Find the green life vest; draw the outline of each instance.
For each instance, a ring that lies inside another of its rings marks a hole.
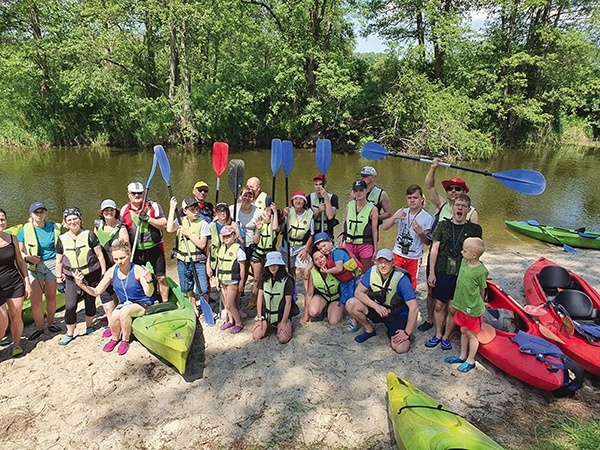
[[[367,202],[360,212],[357,213],[356,205],[356,201],[354,200],[348,203],[347,215],[345,225],[345,231],[346,241],[355,244],[373,244],[373,239],[370,215],[371,211],[376,207],[372,204]]]
[[[266,223],[264,221],[259,233],[259,238],[256,246],[253,253],[260,258],[263,258],[269,252],[273,250],[274,246],[274,235],[273,230],[272,223]]]
[[[310,237],[310,226],[312,218],[310,214],[304,214],[300,222],[294,208],[290,208],[287,227],[287,237],[288,241],[291,246],[300,246],[306,244],[306,243]]]
[[[90,248],[89,241],[89,230],[81,230],[75,240],[69,232],[63,234],[59,236],[63,247],[63,256],[67,258],[63,260],[63,272],[67,275],[72,276],[77,269],[86,275],[100,267],[98,259],[94,251]]]
[[[176,257],[179,261],[186,262],[191,262],[206,261],[204,249],[200,249],[189,239],[184,237],[178,229],[175,250]],[[191,223],[187,217],[182,217],[182,225],[190,231],[194,235],[200,237],[201,230],[205,221],[201,219],[192,222]]]
[[[275,324],[279,322],[279,311],[283,312],[285,305],[285,287],[288,277],[284,277],[283,280],[275,281],[269,279],[263,283],[264,303],[264,310],[263,314],[267,322],[271,324]]]
[[[253,205],[264,211],[266,204],[267,194],[264,192],[260,192],[257,198],[253,201]]]
[[[118,233],[123,225],[120,221],[111,231],[104,231],[105,222],[101,219],[94,220],[95,229],[95,233],[101,245],[108,251],[113,242],[118,239]],[[117,239],[114,237],[117,236]]]
[[[367,194],[367,201],[375,205],[379,212],[382,208],[381,202],[381,198],[383,191],[382,189],[377,186],[374,186],[372,190]]]
[[[379,271],[375,267],[371,270],[369,282],[369,287],[367,294],[371,299],[390,310],[394,314],[404,311],[407,307],[403,298],[397,294],[397,290],[398,284],[404,275],[404,272],[398,268],[394,268],[394,270],[390,277],[386,280],[383,279]]]
[[[211,236],[211,242],[210,263],[211,267],[215,270],[217,263],[217,255],[219,247],[221,243],[219,233],[217,227],[217,223],[212,221],[209,225]]]
[[[27,255],[32,256],[40,256],[39,251],[39,243],[34,224],[32,222],[28,222],[23,225],[24,238],[24,242],[26,250]],[[58,240],[60,233],[60,224],[53,224],[54,230],[54,241],[55,245]],[[27,263],[29,270],[33,271],[37,268],[35,264]]]
[[[322,231],[327,231],[327,227],[329,220],[326,215],[326,211],[321,211],[314,219],[314,228],[315,234]],[[323,202],[323,199],[318,197],[317,192],[312,192],[310,196],[310,200],[311,208],[313,211],[313,216]],[[333,195],[326,190],[326,194],[330,200],[330,202]],[[323,222],[324,230],[321,229],[321,224]]]
[[[329,273],[323,279],[323,275],[315,266],[309,271],[312,277],[312,281],[315,292],[320,295],[329,303],[336,301],[339,301],[341,295],[340,288],[340,281],[336,277]]]
[[[149,225],[147,221],[142,221],[139,219],[139,215],[132,210],[130,211],[131,219],[135,226],[139,228],[140,232],[139,242],[138,243],[137,248],[141,250],[149,249],[154,247],[158,244],[152,241],[152,234],[149,229]]]
[[[220,282],[224,284],[231,284],[231,282],[239,282],[241,278],[240,275],[240,266],[237,259],[240,246],[238,242],[235,242],[229,247],[223,244],[219,248],[217,255],[217,275]]]

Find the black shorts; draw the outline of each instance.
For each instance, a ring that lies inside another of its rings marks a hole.
[[[147,262],[150,262],[154,270],[154,274],[157,276],[166,276],[166,261],[163,242],[154,247],[147,249],[142,250],[138,249],[136,250],[134,258],[134,263],[143,266],[145,266]]]
[[[24,284],[21,282],[15,285],[5,288],[0,288],[0,306],[4,305],[7,299],[24,297],[25,291]]]
[[[408,315],[393,315],[391,314],[384,318],[379,315],[374,309],[368,307],[368,312],[367,317],[374,323],[384,323],[387,329],[388,336],[390,338],[396,334],[398,330],[405,330],[407,323]]]
[[[114,291],[112,284],[110,284],[107,288],[100,296],[100,297],[102,304],[106,304],[111,302],[113,301],[113,297]]]

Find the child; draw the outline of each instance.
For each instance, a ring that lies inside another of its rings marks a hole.
[[[182,201],[182,207],[185,217],[181,217],[180,224],[175,222],[175,211],[177,207],[177,199],[173,196],[170,201],[170,207],[167,224],[167,232],[177,231],[174,251],[177,262],[177,268],[181,292],[186,293],[195,309],[197,318],[199,314],[196,306],[199,302],[198,295],[203,296],[208,302],[209,292],[207,270],[207,243],[210,236],[210,229],[208,223],[199,217],[198,201],[194,198],[187,198]],[[201,286],[195,286],[196,278]]]
[[[299,313],[299,309],[293,300],[294,292],[294,281],[286,270],[281,252],[269,252],[266,257],[265,272],[258,283],[257,314],[252,332],[253,339],[258,340],[264,338],[271,327],[276,326],[279,343],[286,344],[292,337],[292,328],[291,317]]]
[[[282,249],[289,257],[289,267],[291,275],[295,278],[295,268],[299,269],[305,291],[307,290],[307,281],[306,270],[310,263],[310,251],[313,245],[314,223],[312,212],[306,208],[307,203],[306,194],[302,191],[298,190],[293,192],[291,199],[293,206],[284,208],[285,226],[286,234],[285,245],[282,245]]]
[[[237,305],[238,298],[243,290],[243,286],[242,281],[245,277],[245,269],[246,254],[242,245],[240,245],[235,228],[230,225],[226,225],[221,230],[220,235],[222,242],[217,253],[217,275],[221,288],[222,301],[227,314],[225,321],[221,326],[221,330],[225,330],[230,329],[230,333],[235,334],[243,330],[240,314]]]
[[[481,322],[485,307],[483,300],[485,293],[488,271],[479,259],[485,250],[484,241],[479,238],[471,237],[464,240],[462,251],[463,258],[457,280],[455,293],[452,303],[452,309],[455,310],[453,322],[460,327],[461,335],[461,349],[460,356],[454,356],[444,359],[449,363],[460,363],[458,370],[462,372],[468,372],[475,367],[475,357],[479,344],[477,336],[481,329]]]

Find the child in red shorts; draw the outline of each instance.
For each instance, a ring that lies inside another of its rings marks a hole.
[[[477,336],[481,329],[481,322],[485,307],[483,299],[484,298],[488,271],[479,259],[486,249],[482,239],[472,237],[466,239],[463,244],[462,254],[463,258],[457,280],[452,306],[455,311],[453,322],[461,329],[461,349],[460,356],[451,356],[444,360],[449,363],[460,363],[458,370],[462,372],[468,372],[475,367],[475,357],[479,344]]]

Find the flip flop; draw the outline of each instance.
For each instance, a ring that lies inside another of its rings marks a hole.
[[[459,366],[458,366],[457,370],[464,373],[469,372],[470,370],[475,368],[475,363],[471,364],[465,361]]]

